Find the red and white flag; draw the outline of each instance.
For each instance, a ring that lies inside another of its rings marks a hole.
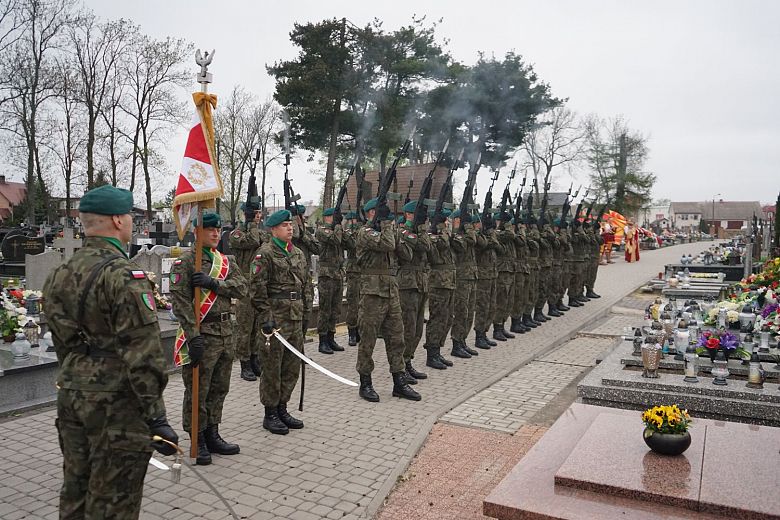
[[[214,133],[211,113],[212,107],[216,107],[216,96],[210,94],[194,93],[193,98],[196,105],[196,110],[189,133],[173,203],[174,218],[180,240],[190,228],[199,201],[212,200],[222,196],[223,188],[217,165],[213,159],[214,141]]]

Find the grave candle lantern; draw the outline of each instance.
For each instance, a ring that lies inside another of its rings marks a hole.
[[[749,305],[744,305],[739,314],[739,318],[740,328],[741,332],[746,333],[753,330],[754,325],[756,317]]]
[[[32,319],[28,319],[27,323],[23,327],[25,336],[27,340],[32,345],[30,346],[34,348],[39,346],[39,333],[38,326]]]
[[[713,362],[713,367],[710,373],[714,376],[713,383],[714,385],[723,386],[727,385],[727,378],[729,374],[729,371],[727,367],[727,360],[722,350],[719,350]]]
[[[674,359],[680,361],[684,361],[684,355],[689,345],[690,334],[686,320],[680,320],[674,337],[676,354]]]
[[[724,308],[719,308],[718,313],[718,327],[724,330],[727,326],[727,317],[728,311]]]
[[[760,334],[760,346],[758,352],[761,353],[769,353],[769,342],[770,332],[766,331],[762,331]]]
[[[753,352],[750,359],[749,367],[748,382],[746,385],[749,388],[759,389],[763,388],[763,383],[765,379],[765,373],[761,365],[759,357],[757,353]]]
[[[690,344],[684,355],[685,363],[685,374],[684,381],[690,383],[698,383],[699,381],[697,376],[698,368],[698,356],[694,348]]]
[[[33,316],[40,314],[40,301],[38,297],[34,295],[30,295],[32,296],[27,297],[25,301],[26,302],[25,306],[28,315]]]

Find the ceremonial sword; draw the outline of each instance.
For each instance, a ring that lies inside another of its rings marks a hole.
[[[280,334],[278,328],[270,334],[262,332],[266,339],[267,345],[270,345],[270,338],[275,337],[286,348],[305,363],[324,374],[340,382],[349,386],[357,387],[358,384],[337,374],[334,373],[318,364],[300,352],[294,347]]]

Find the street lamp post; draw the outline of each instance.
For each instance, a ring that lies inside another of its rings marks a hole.
[[[720,194],[715,194],[714,196],[713,194],[712,205],[712,221],[713,231],[712,236],[713,234],[713,239],[714,241],[717,237],[718,233],[717,232],[717,226],[715,220],[715,197],[718,197],[722,195]]]

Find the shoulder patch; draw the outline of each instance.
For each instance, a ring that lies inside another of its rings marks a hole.
[[[133,279],[145,279],[146,277],[146,273],[142,270],[131,270],[131,275]]]
[[[149,291],[143,292],[136,292],[135,295],[136,302],[141,321],[143,325],[148,325],[157,321],[156,306],[153,294]]]
[[[238,229],[235,229],[231,234],[232,237],[239,238],[242,236],[242,232]]]
[[[182,262],[182,260],[180,259],[178,259],[173,262],[173,265],[180,265]]]
[[[149,310],[156,311],[156,305],[153,294],[150,292],[146,292],[141,294],[141,300]]]
[[[170,282],[173,284],[177,284],[181,281],[182,275],[179,273],[170,273],[169,278]]]

